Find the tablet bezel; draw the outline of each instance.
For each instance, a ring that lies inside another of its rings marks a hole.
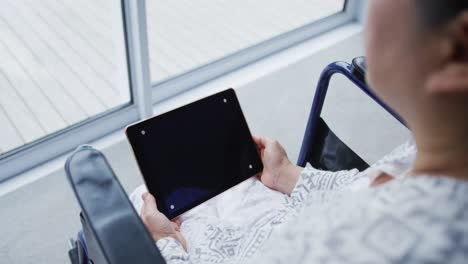
[[[147,175],[145,176],[142,169],[141,160],[145,160],[139,158],[134,145],[132,143],[132,138],[139,133],[131,133],[131,130],[141,131],[140,127],[145,125],[149,122],[153,122],[162,116],[166,117],[172,113],[177,111],[186,110],[197,103],[201,103],[205,100],[211,100],[215,97],[224,98],[234,98],[235,104],[232,105],[240,115],[239,120],[241,120],[247,129],[244,133],[248,133],[249,137],[251,140],[250,144],[255,148],[255,142],[253,141],[251,132],[242,110],[234,89],[230,88],[221,92],[214,94],[164,113],[138,122],[130,125],[125,129],[125,133],[130,144],[135,158],[137,162],[139,169],[148,188],[148,190],[158,201],[158,194],[152,192],[152,187],[148,185]],[[259,155],[256,151],[256,156],[251,158],[255,159],[252,162],[256,164],[254,170],[252,170],[252,175],[250,175],[246,178],[232,185],[218,192],[213,193],[204,199],[194,201],[189,205],[171,212],[166,212],[160,211],[170,219],[176,218],[181,215],[193,209],[211,199],[236,186],[259,173],[263,170],[263,165]]]

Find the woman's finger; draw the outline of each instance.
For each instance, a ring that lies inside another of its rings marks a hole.
[[[180,226],[182,222],[181,221],[180,217],[177,217],[172,220],[172,221],[176,223],[176,224]]]
[[[171,222],[171,224],[175,231],[180,231],[180,228],[178,224],[174,222]]]
[[[261,172],[256,175],[259,181],[263,181],[262,180],[263,173]]]
[[[264,154],[267,144],[268,144],[273,141],[272,140],[266,137],[261,137],[253,136],[254,141],[256,145],[256,149],[258,153],[262,159],[264,158]]]
[[[260,155],[261,157],[262,151],[262,150],[257,144],[256,149],[256,150],[259,156]]]
[[[153,195],[152,196],[149,192],[145,192],[142,196],[143,201],[145,201],[147,199],[152,200],[150,201],[152,204],[153,202],[156,207],[157,209],[157,204],[156,200]]]
[[[149,193],[142,194],[143,204],[141,211],[141,215],[143,216],[156,215],[158,212],[156,202],[153,196]]]
[[[266,147],[265,146],[266,141],[265,140],[264,138],[256,136],[252,136],[254,141],[257,146],[257,147],[262,148]]]

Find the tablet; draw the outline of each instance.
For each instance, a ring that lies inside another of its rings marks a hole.
[[[229,89],[158,116],[143,121],[127,127],[126,133],[149,192],[156,198],[158,210],[172,219],[251,177],[262,171],[263,166],[234,90]]]

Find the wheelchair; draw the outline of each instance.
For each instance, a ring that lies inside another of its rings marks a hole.
[[[80,218],[82,226],[82,230],[78,232],[77,239],[70,239],[69,257],[72,264],[106,263],[115,264],[140,263],[163,264],[165,261],[129,200],[125,192],[106,159],[100,152],[89,146],[80,146],[68,159],[65,166],[68,179],[76,196],[81,208]],[[342,74],[401,123],[405,125],[402,118],[375,95],[367,86],[365,82],[366,69],[364,57],[354,58],[353,63],[335,62],[327,66],[322,73],[314,97],[297,164],[304,167],[308,163],[320,170],[335,171],[355,169],[362,171],[370,166],[365,161],[335,135],[321,116],[323,106],[332,76],[336,74]]]

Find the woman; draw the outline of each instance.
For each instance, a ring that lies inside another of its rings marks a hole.
[[[289,162],[282,147],[276,142],[263,138],[255,138],[266,167],[260,179],[265,186],[285,194],[286,199],[272,215],[254,223],[239,236],[223,227],[223,221],[201,220],[198,229],[205,230],[186,244],[178,223],[172,223],[157,211],[154,199],[150,194],[143,194],[144,204],[141,213],[143,220],[169,263],[249,262],[254,263],[388,263],[466,263],[468,258],[468,8],[468,0],[371,0],[366,31],[366,54],[368,61],[368,80],[374,91],[403,117],[413,132],[414,146],[410,142],[378,165],[360,175],[356,171],[333,173],[318,171],[311,167],[299,168]],[[357,191],[348,187],[364,176],[371,177],[371,186]],[[216,232],[224,234],[213,239],[209,236]]]

